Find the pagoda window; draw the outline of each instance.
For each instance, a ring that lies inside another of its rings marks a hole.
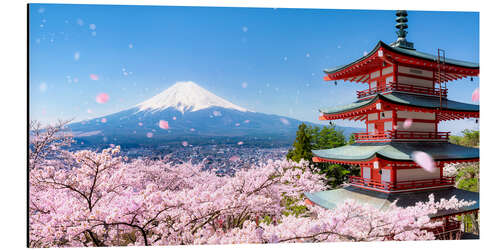
[[[387,119],[392,118],[392,111],[384,111],[380,113],[380,119]]]
[[[367,132],[375,132],[375,125],[374,123],[371,123],[367,124]]]
[[[366,179],[371,179],[371,168],[369,167],[363,167],[363,178]]]
[[[384,131],[388,131],[392,130],[392,128],[393,122],[391,121],[386,121],[388,122],[384,122]]]
[[[370,74],[370,78],[372,79],[377,78],[380,76],[380,70],[376,70],[378,71],[375,71]]]
[[[398,78],[399,83],[423,87],[433,88],[434,87],[434,83],[432,79],[424,79],[406,76],[399,75]]]
[[[382,169],[381,181],[382,180],[384,182],[391,182],[391,170],[389,169]]]
[[[436,117],[435,118],[435,113],[418,112],[408,111],[397,111],[397,117],[406,119],[407,118],[425,120],[430,120],[434,121]]]
[[[433,72],[428,70],[424,70],[416,68],[408,67],[399,65],[398,68],[398,73],[413,75],[419,77],[433,78]]]
[[[382,75],[386,75],[391,73],[393,72],[393,68],[394,67],[390,66],[389,67],[382,69]]]
[[[378,113],[369,113],[367,117],[368,121],[377,120],[378,120]]]
[[[440,179],[440,173],[439,169],[435,169],[437,170],[432,172],[427,172],[427,171],[421,168],[418,168],[414,169],[398,169],[397,172],[397,182],[406,181],[420,180],[433,179]]]

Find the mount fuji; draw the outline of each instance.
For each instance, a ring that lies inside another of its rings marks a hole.
[[[178,82],[159,94],[130,108],[110,115],[74,123],[68,125],[79,144],[94,145],[115,144],[130,147],[145,145],[162,145],[173,144],[180,145],[180,142],[186,141],[192,144],[238,143],[266,145],[264,144],[288,145],[293,142],[297,127],[302,121],[282,116],[260,113],[238,106],[210,92],[193,82]],[[353,128],[342,128],[347,135],[357,130]]]

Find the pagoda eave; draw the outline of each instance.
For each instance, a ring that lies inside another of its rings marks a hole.
[[[446,82],[461,79],[470,76],[479,76],[479,65],[467,62],[450,59],[443,64],[438,64],[437,59],[432,55],[416,51],[392,47],[380,41],[374,49],[359,59],[351,63],[332,70],[324,70],[327,75],[323,78],[325,81],[340,80],[352,82],[367,83],[371,80],[368,74],[365,73],[374,69],[391,65],[411,66],[412,67],[426,70],[437,71],[441,72],[438,82]]]

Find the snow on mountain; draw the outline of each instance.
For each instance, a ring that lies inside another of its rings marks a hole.
[[[146,111],[155,112],[164,110],[170,108],[174,108],[184,114],[187,111],[192,112],[214,107],[218,107],[237,110],[243,112],[247,112],[248,110],[219,97],[210,92],[191,81],[185,82],[178,82],[169,88],[157,95],[135,106],[141,111]]]

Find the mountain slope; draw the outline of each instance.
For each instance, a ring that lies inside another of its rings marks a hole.
[[[187,141],[191,144],[235,143],[242,141],[246,144],[292,144],[298,125],[303,121],[281,116],[254,112],[238,106],[211,93],[192,82],[180,82],[157,95],[129,109],[106,116],[69,125],[79,143],[90,144],[114,144],[135,146],[142,145],[155,145],[174,144],[178,145],[183,141]],[[346,128],[344,132],[348,134],[352,132],[352,128]],[[161,119],[163,128],[159,127]]]

